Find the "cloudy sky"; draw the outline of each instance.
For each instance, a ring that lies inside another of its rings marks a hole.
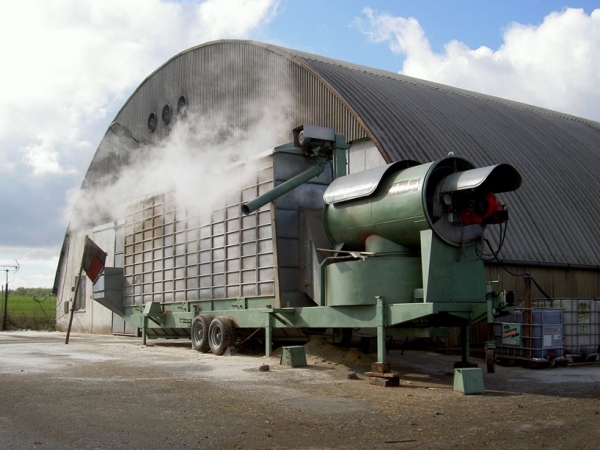
[[[226,0],[183,1],[151,0],[21,0],[3,3],[0,19],[0,222],[0,267],[20,265],[19,272],[9,271],[10,287],[51,287],[68,218],[68,200],[78,190],[97,145],[122,104],[147,75],[172,56],[185,49],[211,40],[232,38],[257,40],[524,102],[600,121],[600,1],[510,0],[491,2],[476,0]]]

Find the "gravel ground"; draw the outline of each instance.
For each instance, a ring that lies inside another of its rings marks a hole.
[[[370,385],[363,373],[369,370],[369,357],[354,350],[332,348],[326,343],[308,343],[306,348],[308,367],[294,368],[279,365],[279,359],[247,354],[220,357],[193,351],[187,341],[150,341],[145,348],[137,338],[73,334],[67,346],[64,333],[0,332],[0,449],[111,449],[228,448],[247,449],[297,448],[383,448],[387,449],[424,448],[551,448],[596,449],[600,447],[600,364],[534,370],[518,367],[497,367],[495,375],[484,373],[486,395],[464,395],[452,390],[452,364],[458,357],[418,351],[391,351],[389,357],[393,369],[401,373],[401,387],[387,388]],[[349,371],[357,372],[359,380],[347,379]],[[270,371],[259,371],[259,366],[269,364]],[[476,360],[483,369],[486,363]]]

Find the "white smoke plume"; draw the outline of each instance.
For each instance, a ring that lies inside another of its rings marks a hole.
[[[258,168],[258,156],[263,155],[277,145],[290,133],[291,125],[286,119],[275,115],[273,106],[254,109],[257,116],[253,126],[249,129],[227,127],[227,121],[220,115],[203,116],[191,113],[183,120],[177,121],[167,138],[153,145],[147,145],[133,151],[124,147],[128,144],[126,139],[107,135],[105,140],[115,146],[110,150],[116,153],[128,152],[133,155],[128,164],[117,173],[110,173],[95,181],[93,188],[87,188],[71,194],[72,211],[66,211],[70,218],[70,229],[74,231],[124,218],[126,207],[148,196],[165,193],[173,195],[178,208],[182,210],[191,206],[206,213],[224,205],[226,198],[239,191],[245,186],[254,182]]]

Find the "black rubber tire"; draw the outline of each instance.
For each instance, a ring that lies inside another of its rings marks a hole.
[[[488,349],[487,348],[486,353],[487,373],[495,373],[495,350],[493,349]]]
[[[210,350],[209,339],[208,340],[210,323],[212,322],[213,318],[208,315],[198,315],[193,319],[191,329],[191,335],[192,347],[193,349],[202,353],[206,353]]]
[[[328,341],[332,344],[338,346],[345,347],[349,346],[352,339],[353,334],[353,330],[350,328],[332,328],[331,333],[328,337]]]
[[[211,350],[213,354],[218,355],[224,354],[227,348],[232,345],[234,340],[233,323],[228,317],[220,316],[213,319],[209,328],[208,339]]]

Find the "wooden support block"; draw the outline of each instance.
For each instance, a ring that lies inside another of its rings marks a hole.
[[[399,377],[372,377],[368,380],[370,380],[370,384],[371,384],[384,387],[390,387],[399,386]]]
[[[397,372],[378,373],[374,372],[365,372],[364,375],[370,377],[390,378],[400,377],[398,376],[401,375]]]
[[[388,363],[381,363],[377,362],[375,363],[371,363],[371,372],[378,373],[389,373],[390,371],[390,364]]]

